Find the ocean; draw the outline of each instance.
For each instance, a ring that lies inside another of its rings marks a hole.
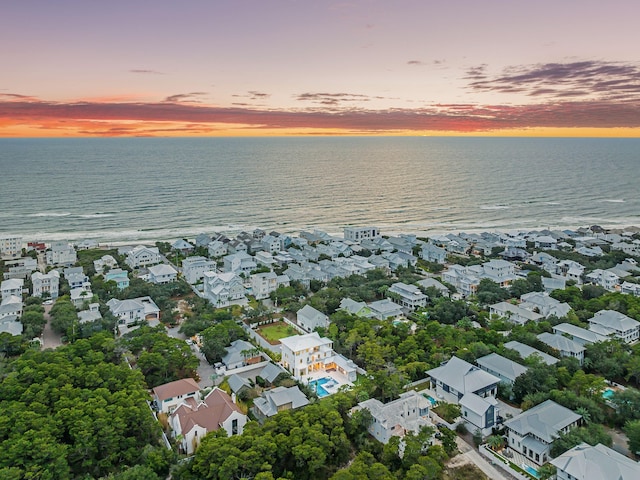
[[[216,232],[234,233],[255,228],[295,234],[302,230],[318,229],[340,234],[344,226],[379,226],[383,234],[494,231],[547,228],[571,228],[596,224],[607,227],[640,226],[640,139],[385,137],[280,137],[276,138],[109,138],[87,139],[0,139],[0,232],[22,235],[24,240],[78,240],[91,238],[104,243],[165,240]]]

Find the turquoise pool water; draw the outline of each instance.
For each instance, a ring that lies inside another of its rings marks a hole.
[[[523,463],[522,466],[523,470],[524,470],[531,475],[536,478],[539,478],[538,471],[532,467]]]
[[[616,392],[612,389],[608,388],[602,392],[602,397],[606,400],[611,400],[615,393]]]
[[[335,381],[331,378],[326,377],[309,382],[309,385],[313,391],[315,391],[318,397],[322,398],[330,394],[324,387],[324,385],[329,384],[335,384]]]
[[[431,395],[423,394],[430,402],[432,406],[432,407],[436,405],[437,404],[437,400],[430,396]]]

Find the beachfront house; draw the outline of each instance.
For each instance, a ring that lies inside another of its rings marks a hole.
[[[506,421],[504,425],[507,431],[507,447],[517,452],[536,464],[540,466],[549,460],[550,447],[554,440],[562,433],[566,433],[578,426],[582,416],[550,400],[546,401]]]
[[[138,245],[127,252],[125,261],[132,269],[154,265],[160,263],[162,260],[158,247],[149,247],[142,245]]]
[[[225,431],[227,436],[241,435],[248,418],[235,403],[234,399],[216,386],[200,401],[195,397],[188,397],[181,402],[169,417],[169,423],[172,429],[172,436],[179,440],[180,451],[188,455],[192,455],[199,445],[201,441],[207,434],[221,429]]]
[[[47,264],[52,265],[70,266],[76,263],[77,259],[77,255],[74,246],[65,241],[56,241],[51,243],[51,248],[47,250],[45,255]]]
[[[344,239],[350,241],[358,243],[364,240],[370,240],[378,238],[381,236],[379,227],[345,227],[343,231],[344,235]]]
[[[429,408],[431,404],[427,398],[412,390],[400,394],[399,398],[385,404],[376,399],[369,399],[361,402],[351,410],[350,414],[366,409],[370,412],[373,419],[368,428],[369,433],[377,440],[386,445],[393,436],[404,437],[409,431],[417,435],[422,427],[434,427],[429,418]]]
[[[13,235],[0,235],[0,258],[6,259],[9,258],[15,258],[19,257],[22,251],[22,237],[17,236]]]

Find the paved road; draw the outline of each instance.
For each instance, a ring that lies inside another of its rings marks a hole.
[[[464,456],[474,464],[492,480],[512,480],[512,477],[508,475],[499,469],[493,466],[472,447],[459,437],[457,437],[456,441],[458,448],[462,453],[458,454]]]
[[[200,361],[197,371],[200,380],[198,383],[201,389],[213,386],[214,384],[212,377],[215,373],[214,366],[210,365],[204,356],[196,345],[191,345],[191,349],[194,354]],[[186,340],[186,336],[180,333],[179,332],[179,326],[167,329],[167,334],[171,337],[183,340]]]

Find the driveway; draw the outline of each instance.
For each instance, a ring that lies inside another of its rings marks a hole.
[[[197,345],[193,344],[191,347],[192,352],[199,360],[199,364],[197,371],[200,380],[198,383],[201,389],[214,386],[215,370],[213,366],[209,364],[205,357],[200,351]],[[180,326],[169,328],[167,328],[167,335],[174,338],[182,340],[186,340],[186,335],[179,333]]]
[[[42,349],[50,348],[54,349],[62,345],[61,339],[61,335],[53,331],[51,327],[51,318],[49,313],[53,305],[44,305],[45,312],[44,317],[47,322],[44,327],[42,338]]]
[[[461,453],[452,459],[448,464],[448,466],[453,467],[461,465],[465,463],[471,463],[481,470],[490,480],[513,480],[513,477],[494,467],[471,446],[459,437],[456,437],[457,446]]]
[[[612,449],[632,459],[634,458],[628,447],[628,437],[624,433],[614,429],[605,426],[606,432],[611,436],[612,440]]]

